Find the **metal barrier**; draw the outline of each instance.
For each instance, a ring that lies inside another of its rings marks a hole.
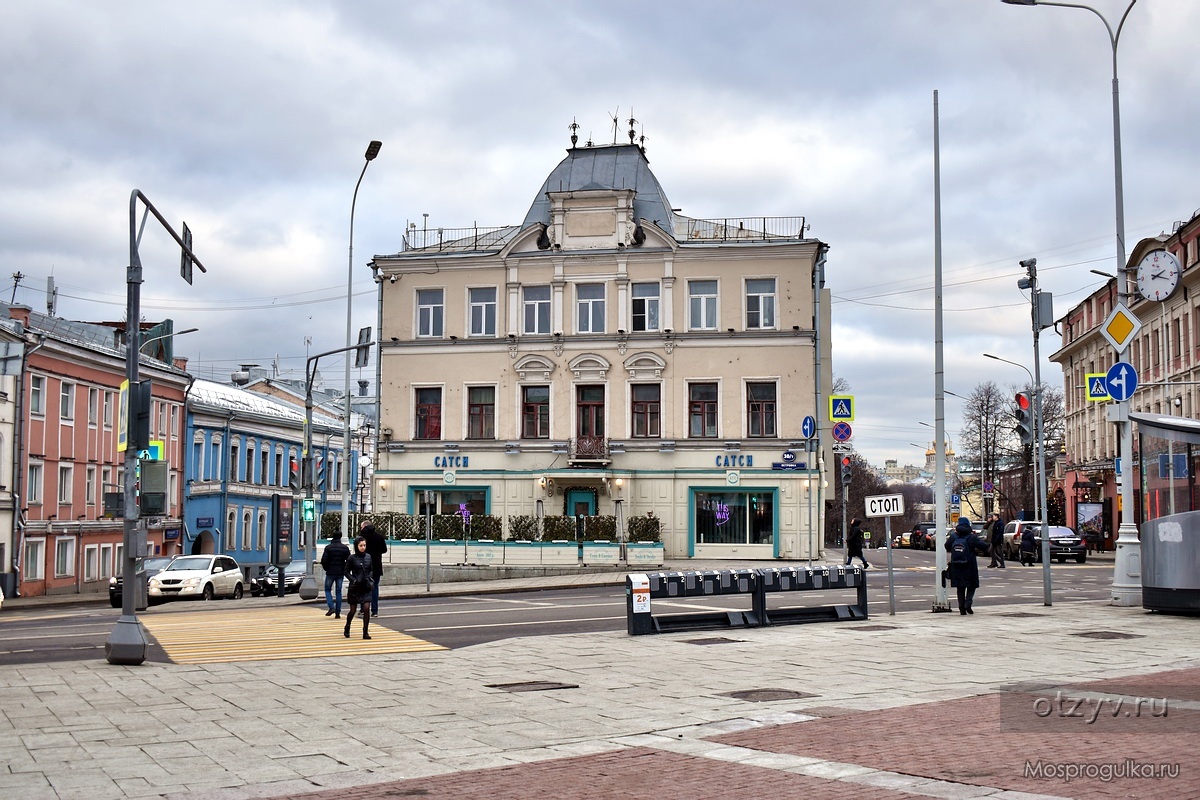
[[[759,576],[756,570],[735,570],[668,572],[627,575],[627,619],[629,635],[636,635],[677,630],[698,630],[753,626],[759,624],[753,616],[753,607],[745,611],[718,611],[652,616],[650,609],[650,600],[680,597],[704,597],[740,594],[755,594],[758,589]]]
[[[627,574],[627,629],[630,636],[670,631],[721,629],[810,622],[867,619],[866,575],[863,568],[835,565],[816,567],[779,567],[755,569]],[[654,599],[707,597],[736,594],[751,594],[751,608],[746,611],[716,611],[661,615],[654,615],[650,607]],[[852,605],[767,608],[767,595],[774,592],[857,588],[857,603]]]

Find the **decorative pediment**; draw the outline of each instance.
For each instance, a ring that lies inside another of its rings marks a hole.
[[[554,362],[538,354],[529,354],[519,359],[514,363],[513,368],[521,380],[548,380],[556,367]]]
[[[657,379],[662,377],[662,373],[666,366],[665,360],[655,353],[648,351],[631,354],[624,362],[624,366],[631,379],[637,380],[644,379]]]
[[[611,368],[611,363],[606,359],[596,354],[584,353],[572,359],[568,365],[576,380],[602,380],[606,378],[608,372]]]

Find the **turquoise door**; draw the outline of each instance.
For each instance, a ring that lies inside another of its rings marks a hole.
[[[596,506],[596,499],[593,492],[585,490],[568,490],[566,497],[566,515],[571,516],[595,516],[597,511]]]

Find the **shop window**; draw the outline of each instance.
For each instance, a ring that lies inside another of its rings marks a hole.
[[[694,499],[695,535],[697,544],[709,544],[768,545],[773,543],[774,531],[774,494],[769,492],[727,492],[719,493],[695,492]]]
[[[436,440],[441,438],[441,388],[420,388],[415,390],[415,439],[422,440]]]

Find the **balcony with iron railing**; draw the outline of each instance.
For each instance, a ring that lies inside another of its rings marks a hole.
[[[594,464],[611,462],[611,451],[607,437],[591,436],[580,436],[568,440],[568,463],[585,463]]]
[[[482,227],[476,225],[468,228],[408,228],[403,238],[403,251],[464,252],[498,249],[504,245],[510,237],[519,231],[518,226]]]
[[[698,241],[706,242],[803,240],[807,227],[804,216],[790,217],[739,217],[715,219],[694,219],[679,216],[678,221],[686,223],[684,230],[676,232],[680,240],[693,242]]]

